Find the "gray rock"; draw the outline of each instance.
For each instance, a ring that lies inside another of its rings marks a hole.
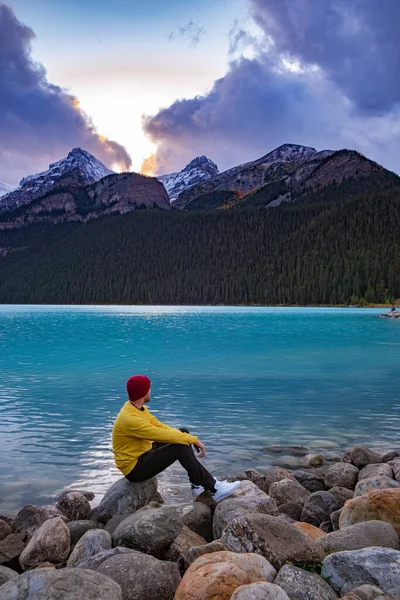
[[[166,559],[175,562],[177,562],[182,572],[187,569],[188,565],[185,560],[186,552],[191,548],[207,545],[205,540],[189,529],[184,525],[177,538],[172,543],[166,555]]]
[[[392,468],[393,470],[393,474],[396,481],[400,481],[400,458],[398,458],[393,460],[388,463]]]
[[[165,506],[155,509],[149,509],[143,508],[128,517],[122,521],[113,534],[112,538],[114,546],[125,546],[158,557],[163,557],[171,543],[177,538],[183,527],[183,522],[176,509],[170,506]]]
[[[75,521],[71,521],[66,524],[70,532],[71,540],[71,546],[74,546],[84,534],[88,531],[96,528],[96,524],[90,520],[79,520]]]
[[[264,493],[264,497],[256,496],[252,496],[244,498],[229,498],[217,504],[214,514],[213,521],[213,531],[214,539],[220,538],[223,531],[229,522],[238,517],[245,516],[250,513],[258,513],[274,515],[278,515],[276,501]]]
[[[335,498],[337,502],[340,507],[343,507],[346,501],[352,499],[354,495],[354,491],[346,488],[340,487],[333,487],[328,490],[328,492]]]
[[[83,520],[88,519],[91,509],[89,501],[81,494],[78,492],[72,491],[63,495],[61,499],[57,503],[56,508],[70,520],[76,521],[77,520]]]
[[[312,454],[308,454],[302,459],[302,463],[309,467],[317,467],[321,466],[325,464],[325,458],[321,454],[311,453]]]
[[[276,445],[272,445],[263,448],[264,451],[271,453],[284,454],[296,456],[303,456],[307,455],[309,451],[307,447],[303,446],[292,446]]]
[[[377,476],[363,479],[358,482],[355,489],[354,497],[362,496],[372,489],[381,489],[396,488],[400,488],[400,482],[397,482],[394,480],[384,476]]]
[[[131,483],[124,477],[115,482],[106,493],[96,510],[96,517],[99,522],[105,524],[115,515],[120,514],[132,513],[146,505],[153,499],[157,491],[157,480],[154,478],[138,483]]]
[[[8,582],[0,588],[0,600],[76,600],[80,599],[91,600],[123,600],[121,587],[110,578],[91,571],[68,569],[41,568],[22,574]]]
[[[328,584],[318,575],[291,565],[285,565],[280,570],[274,582],[281,587],[287,594],[291,600],[337,600],[337,595]]]
[[[356,446],[346,451],[342,456],[342,461],[345,463],[351,463],[359,469],[361,469],[370,464],[376,464],[382,462],[381,456],[376,452],[364,446]]]
[[[356,550],[376,546],[380,546],[400,550],[399,537],[391,524],[381,521],[366,521],[326,534],[317,541],[318,545],[327,553],[351,550]]]
[[[61,493],[56,496],[56,502],[60,501],[64,496],[72,492],[77,492],[84,496],[88,501],[90,501],[94,500],[95,496],[93,492],[85,490],[70,490],[68,489],[61,492]]]
[[[121,586],[124,600],[173,600],[177,588],[181,579],[178,567],[175,563],[158,560],[152,556],[135,551],[129,553],[114,555],[104,561],[96,568],[96,572],[112,578]]]
[[[385,453],[381,456],[381,458],[382,462],[386,463],[391,461],[397,458],[400,458],[400,449],[398,450],[392,450]]]
[[[123,515],[116,515],[110,519],[104,527],[104,530],[108,532],[112,536],[119,525],[123,520],[129,516],[129,514],[125,514]]]
[[[358,481],[372,477],[381,477],[381,476],[393,479],[394,476],[392,467],[388,464],[382,463],[376,464],[370,464],[365,467],[361,470],[359,474]]]
[[[333,495],[325,491],[319,491],[310,495],[304,505],[301,515],[301,521],[309,523],[318,527],[324,522],[329,521],[331,513],[341,508]]]
[[[327,556],[323,562],[322,577],[328,581],[333,589],[343,595],[355,588],[364,584],[371,584],[379,586],[384,592],[391,593],[396,600],[400,600],[400,551],[379,547],[372,547],[360,550],[339,552]]]
[[[295,502],[290,502],[280,505],[278,508],[279,513],[283,514],[289,517],[294,521],[300,521],[301,519],[302,505],[294,503]]]
[[[238,518],[227,525],[222,536],[222,542],[227,550],[234,552],[252,552],[264,556],[275,568],[279,569],[288,561],[298,563],[317,563],[322,561],[324,552],[304,533],[290,524],[278,518],[272,516],[259,514],[251,514],[246,517]]]
[[[112,546],[111,537],[107,531],[97,529],[86,531],[77,543],[67,562],[67,567],[72,568],[84,562],[94,555],[105,550],[109,550]]]
[[[297,482],[286,478],[278,482],[275,482],[270,485],[269,494],[276,502],[278,506],[290,502],[294,502],[303,505],[311,493]]]
[[[358,478],[359,471],[358,471],[357,467],[351,464],[339,462],[340,463],[335,463],[328,468],[325,475],[324,481],[327,488],[340,487],[346,488],[352,490],[355,488]]]
[[[25,570],[35,567],[44,562],[48,562],[56,564],[64,562],[67,558],[70,551],[70,535],[68,527],[61,518],[57,517],[46,521],[36,530],[28,544],[21,554],[19,560],[22,567]]]
[[[9,568],[4,566],[0,566],[0,587],[8,581],[18,576],[17,572]]]
[[[287,594],[277,585],[267,582],[260,582],[241,586],[237,588],[231,597],[231,600],[290,600]]]
[[[311,493],[321,490],[325,490],[324,478],[312,472],[308,471],[301,470],[297,470],[292,473],[293,477],[306,489]]]
[[[335,511],[332,513],[331,513],[330,517],[332,525],[333,531],[338,531],[339,529],[339,521],[342,510],[343,509],[338,509],[340,510]]]
[[[15,532],[24,534],[28,539],[32,537],[33,533],[46,521],[57,517],[62,518],[62,520],[66,522],[68,521],[67,517],[54,506],[48,505],[38,507],[33,505],[27,505],[20,510],[14,522],[14,528]]]
[[[4,540],[0,541],[0,565],[8,566],[12,568],[18,566],[18,559],[25,547],[23,540],[24,538],[23,534],[13,533],[8,535]]]
[[[392,600],[395,598],[390,594],[386,594],[380,589],[373,585],[366,584],[366,585],[361,586],[354,589],[346,595],[341,598],[344,600]]]
[[[0,541],[2,541],[4,539],[13,532],[13,530],[11,526],[5,521],[0,519]]]
[[[253,469],[249,469],[245,471],[246,477],[264,492],[264,493],[269,494],[269,488],[272,483],[280,481],[285,478],[295,480],[289,471],[280,467],[273,467],[267,474],[263,475]]]
[[[193,563],[196,559],[205,554],[216,552],[224,551],[225,548],[221,540],[216,540],[207,544],[199,546],[194,546],[188,549],[184,554],[184,560],[186,565],[188,566]]]
[[[137,552],[129,548],[121,547],[116,547],[111,549],[100,552],[94,555],[78,565],[77,565],[76,569],[85,569],[96,570],[104,562],[113,556],[116,556],[122,554],[128,554]]]
[[[209,542],[213,541],[213,517],[211,509],[206,504],[194,502],[183,505],[175,506],[176,509],[182,520],[183,524]]]
[[[320,524],[319,529],[325,533],[329,533],[333,532],[333,525],[331,520],[327,521],[325,521]]]

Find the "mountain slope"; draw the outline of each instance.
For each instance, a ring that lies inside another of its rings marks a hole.
[[[0,182],[0,198],[11,192],[13,189],[13,187],[1,181]]]
[[[218,174],[218,168],[216,164],[204,155],[195,158],[188,164],[180,172],[163,175],[158,177],[158,180],[162,182],[169,195],[171,202],[174,202],[180,193],[198,183],[202,182],[211,178]]]
[[[0,201],[0,210],[9,210],[30,202],[34,199],[44,195],[56,186],[62,178],[70,175],[72,183],[83,187],[96,182],[113,172],[94,156],[88,152],[79,148],[74,148],[66,157],[50,165],[48,170],[38,174],[28,176],[22,179],[18,188],[2,197]]]
[[[398,233],[400,226],[400,178],[383,169],[361,178],[348,178],[341,184],[333,183],[322,188],[305,189],[290,203],[283,203],[272,211],[261,207],[199,212],[181,211],[139,211],[94,220],[86,224],[72,223],[55,226],[49,224],[0,232],[0,302],[17,303],[208,304],[340,304],[361,301],[382,302],[391,297],[400,297],[400,247]]]

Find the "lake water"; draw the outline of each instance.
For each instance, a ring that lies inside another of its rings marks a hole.
[[[284,464],[298,460],[269,452],[265,447],[276,444],[301,444],[313,450],[326,447],[331,454],[357,442],[384,449],[400,445],[400,322],[377,318],[381,310],[350,309],[187,307],[58,307],[0,306],[0,511],[16,511],[26,503],[49,503],[57,491],[65,487],[93,489],[99,497],[120,474],[114,466],[111,448],[111,425],[125,399],[125,382],[130,375],[141,372],[152,379],[152,398],[149,408],[162,420],[173,426],[185,426],[198,435],[209,451],[204,464],[218,476],[238,472],[250,467],[262,468],[271,463]],[[160,488],[168,500],[186,498],[190,492],[182,467],[173,465],[160,479]]]

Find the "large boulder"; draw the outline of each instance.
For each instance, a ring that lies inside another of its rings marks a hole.
[[[95,496],[95,495],[92,491],[84,490],[75,490],[68,489],[64,490],[55,497],[56,502],[60,501],[64,496],[69,494],[73,491],[74,492],[78,492],[82,495],[89,501],[90,501],[94,500]]]
[[[273,583],[265,582],[259,582],[238,587],[231,597],[231,600],[291,600],[281,587]]]
[[[176,509],[170,506],[163,506],[157,509],[145,508],[141,509],[124,519],[117,528],[112,537],[114,546],[125,546],[160,558],[164,557],[166,551],[173,541],[177,538],[183,527],[183,522]]]
[[[311,493],[321,490],[326,490],[324,480],[322,476],[310,471],[300,470],[292,472],[292,476],[306,489]]]
[[[385,521],[391,524],[400,536],[400,489],[384,489],[382,490],[372,490],[363,495],[348,501],[343,508],[340,517],[339,523],[340,529],[361,522],[375,520]]]
[[[121,587],[109,578],[91,571],[68,569],[41,568],[22,574],[0,587],[0,600],[62,600],[66,599],[105,600],[123,600]]]
[[[91,520],[80,520],[76,521],[71,521],[66,524],[70,532],[71,540],[71,546],[74,546],[84,534],[88,531],[96,528],[96,523]]]
[[[284,590],[291,600],[337,600],[337,595],[329,585],[319,575],[291,565],[285,565],[280,570],[274,582]]]
[[[315,541],[319,539],[325,535],[323,531],[319,528],[315,527],[315,526],[305,522],[297,522],[292,525],[304,533],[311,539]]]
[[[294,521],[300,521],[301,517],[301,513],[303,508],[303,504],[298,504],[294,502],[287,502],[289,503],[281,504],[278,508],[279,513],[287,517],[288,517]]]
[[[198,546],[194,546],[190,548],[185,552],[183,557],[185,565],[190,565],[201,556],[205,554],[216,552],[224,551],[225,548],[221,540],[214,540],[214,541],[204,545]]]
[[[167,559],[178,563],[182,569],[187,568],[188,565],[185,559],[186,552],[193,547],[199,547],[206,545],[206,540],[205,540],[197,534],[189,529],[184,525],[181,531],[175,540],[174,540],[169,549],[166,557]]]
[[[124,600],[173,600],[175,592],[181,579],[178,567],[175,563],[159,560],[149,555],[126,548],[124,553],[120,549],[114,548],[90,559],[95,567],[96,573],[108,576],[121,586]],[[95,560],[97,557],[97,565]]]
[[[333,589],[342,595],[363,584],[371,584],[376,585],[384,591],[393,595],[396,600],[400,600],[400,552],[392,549],[377,547],[373,547],[359,550],[334,553],[327,556],[323,562],[322,575],[329,583]]]
[[[110,559],[111,557],[116,556],[123,554],[130,554],[138,552],[128,548],[120,547],[116,547],[111,549],[102,551],[92,556],[75,567],[78,569],[84,569],[97,570],[103,562]]]
[[[266,559],[256,554],[239,554],[223,551],[202,556],[193,563],[186,572],[176,592],[175,600],[230,600],[234,591],[242,585],[265,581],[272,582],[276,575],[276,571]]]
[[[280,467],[275,467],[264,475],[253,469],[249,469],[245,471],[246,477],[258,487],[262,491],[267,494],[269,493],[269,488],[272,483],[280,481],[285,478],[290,479],[294,481],[295,479],[291,473],[285,469]]]
[[[65,493],[57,503],[56,508],[70,520],[83,520],[87,519],[90,513],[91,509],[89,501],[80,492],[72,491],[71,492]]]
[[[28,544],[21,554],[19,560],[21,567],[25,570],[33,568],[47,561],[54,564],[63,563],[67,558],[70,551],[70,535],[68,527],[61,518],[57,517],[43,523],[40,528],[36,530]]]
[[[345,502],[348,500],[352,499],[354,496],[354,490],[350,490],[346,488],[340,487],[333,487],[328,490],[329,493],[335,498],[337,502],[340,507],[344,506]]]
[[[57,517],[61,518],[66,522],[68,521],[67,517],[54,506],[48,505],[38,507],[33,505],[27,505],[20,510],[14,522],[14,528],[15,532],[20,533],[30,539],[35,531],[46,521]]]
[[[294,563],[320,563],[323,558],[323,552],[306,534],[285,521],[272,516],[260,514],[251,514],[246,517],[238,518],[227,525],[222,536],[222,542],[227,549],[236,552],[253,552],[264,556],[277,569],[281,568],[288,560]]]
[[[393,471],[394,478],[398,481],[400,481],[400,457],[389,462],[389,464],[391,467]]]
[[[331,465],[327,470],[325,474],[324,481],[327,488],[337,487],[341,487],[353,490],[355,488],[358,478],[359,471],[355,465],[339,462]]]
[[[250,496],[243,498],[229,498],[217,504],[214,514],[213,521],[213,531],[214,539],[220,538],[223,531],[230,521],[238,517],[245,516],[250,513],[258,513],[274,515],[278,515],[276,501],[264,493],[263,496]]]
[[[381,456],[376,452],[364,446],[356,446],[346,451],[342,456],[342,461],[345,463],[349,463],[353,465],[359,469],[361,469],[370,464],[376,464],[382,462]]]
[[[318,545],[327,553],[340,551],[355,550],[375,546],[380,546],[400,550],[399,538],[393,527],[388,523],[381,521],[368,521],[355,524],[340,530],[326,534],[318,540]]]
[[[331,513],[339,509],[340,506],[333,495],[325,491],[318,491],[310,495],[304,504],[301,516],[301,521],[309,523],[318,527],[324,522],[330,520]]]
[[[13,530],[10,524],[4,520],[0,519],[0,541],[1,541],[7,537],[7,536],[13,532]]]
[[[394,597],[390,594],[385,593],[374,585],[367,584],[356,588],[344,596],[342,596],[342,600],[394,600]]]
[[[355,489],[354,498],[366,494],[370,490],[375,489],[379,489],[400,488],[400,483],[392,479],[385,476],[377,476],[363,479],[358,482]]]
[[[278,482],[272,483],[269,488],[269,495],[275,500],[278,505],[284,504],[289,502],[293,502],[303,505],[311,493],[303,487],[298,481],[294,481],[290,479],[286,478]]]
[[[77,543],[67,562],[67,567],[75,567],[88,559],[92,556],[102,551],[111,549],[112,543],[110,534],[106,531],[98,529],[87,531],[80,539]]]
[[[18,559],[25,547],[25,545],[23,541],[24,537],[22,534],[16,533],[12,533],[0,542],[0,565],[7,566],[13,568],[19,566]]]
[[[14,578],[18,576],[18,573],[12,569],[9,568],[4,566],[0,566],[0,587],[7,582]]]
[[[394,474],[393,469],[389,464],[383,463],[379,463],[377,464],[370,464],[365,467],[360,471],[358,480],[367,479],[371,477],[387,477],[393,479]]]
[[[96,517],[99,522],[104,524],[111,519],[114,515],[132,513],[150,503],[157,491],[157,479],[153,478],[143,482],[135,483],[130,482],[124,477],[115,482],[106,493],[96,510]]]
[[[187,504],[175,506],[176,509],[182,520],[183,524],[209,542],[213,541],[213,515],[210,507],[203,503],[197,502],[192,502]]]

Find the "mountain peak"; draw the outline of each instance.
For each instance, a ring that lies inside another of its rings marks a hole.
[[[187,164],[183,170],[183,171],[187,171],[193,169],[202,167],[205,165],[209,165],[216,168],[218,172],[218,168],[216,164],[210,159],[204,155],[202,155],[195,158],[189,163]]]
[[[169,196],[171,202],[177,199],[180,193],[198,183],[203,182],[213,177],[218,174],[218,167],[212,160],[205,156],[202,155],[195,158],[189,163],[180,172],[163,175],[158,178],[163,184]]]

